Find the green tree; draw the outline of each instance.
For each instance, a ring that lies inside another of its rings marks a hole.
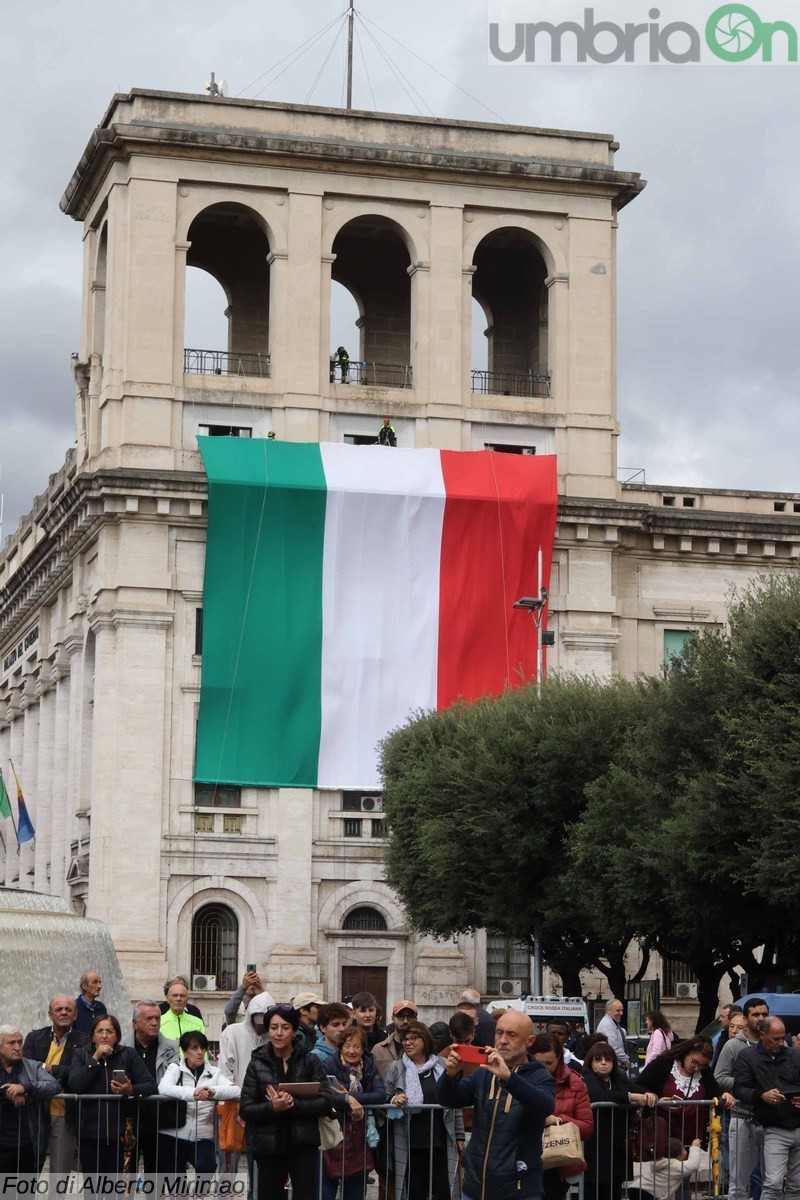
[[[543,933],[548,960],[559,968],[567,988],[576,987],[579,968],[598,962],[608,972],[608,954],[620,964],[629,933],[610,947],[602,926],[593,926],[578,897],[561,887],[566,844],[583,808],[585,785],[604,770],[638,710],[640,685],[618,679],[609,684],[587,679],[551,679],[539,698],[533,686],[470,705],[458,705],[440,713],[424,713],[386,738],[382,750],[385,811],[390,833],[386,858],[386,877],[399,894],[414,928],[445,938],[455,932],[487,927],[531,944],[534,929]]]

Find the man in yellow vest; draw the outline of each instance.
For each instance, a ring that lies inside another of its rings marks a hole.
[[[183,1033],[194,1031],[205,1033],[205,1026],[201,1017],[193,1015],[187,1011],[189,995],[185,982],[182,977],[177,977],[169,983],[166,994],[168,1010],[161,1015],[160,1026],[160,1032],[163,1037],[178,1042]]]
[[[88,1035],[73,1028],[78,1013],[75,1002],[70,995],[56,995],[51,999],[48,1010],[50,1025],[28,1032],[23,1045],[23,1057],[43,1064],[48,1072],[59,1085],[60,1090],[64,1090],[74,1049],[88,1044]],[[56,1098],[50,1101],[50,1131],[48,1148],[51,1174],[67,1175],[73,1168],[77,1169],[75,1129],[66,1114],[66,1100]]]

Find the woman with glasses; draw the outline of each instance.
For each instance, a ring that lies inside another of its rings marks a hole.
[[[157,1089],[155,1081],[134,1048],[121,1044],[121,1029],[118,1019],[112,1014],[97,1015],[91,1025],[89,1046],[75,1048],[70,1067],[66,1091],[79,1094],[76,1121],[78,1132],[78,1154],[83,1176],[112,1175],[121,1172],[125,1148],[123,1138],[127,1135],[129,1139],[128,1151],[133,1151],[134,1124],[129,1111],[119,1099],[107,1100],[105,1096],[145,1097],[155,1094]],[[98,1098],[90,1101],[83,1096],[94,1096]]]
[[[290,1178],[294,1195],[300,1199],[318,1195],[319,1117],[332,1115],[332,1093],[320,1058],[308,1053],[298,1035],[299,1014],[289,1003],[268,1007],[263,1015],[267,1042],[254,1050],[242,1084],[240,1114],[245,1121],[247,1143],[256,1163],[256,1194],[259,1200],[284,1200],[286,1179]],[[284,1085],[311,1084],[310,1094],[295,1094]]]
[[[599,1043],[592,1046],[586,1054],[582,1075],[591,1103],[603,1106],[594,1109],[594,1134],[584,1142],[584,1152],[587,1168],[584,1178],[584,1195],[587,1200],[619,1200],[626,1175],[627,1161],[627,1137],[631,1105],[644,1105],[651,1107],[657,1103],[656,1094],[631,1090],[630,1080],[619,1066],[615,1052],[608,1043]]]
[[[460,1110],[419,1107],[423,1105],[436,1105],[436,1082],[445,1069],[444,1061],[437,1056],[429,1029],[423,1022],[412,1021],[402,1036],[403,1055],[389,1067],[385,1082],[387,1101],[404,1116],[392,1121],[394,1158],[395,1200],[450,1200],[458,1195],[458,1163],[464,1148],[463,1122]]]
[[[669,1121],[669,1137],[679,1139],[685,1148],[689,1148],[695,1139],[706,1137],[709,1118],[709,1106],[697,1103],[720,1095],[727,1108],[735,1102],[733,1096],[720,1087],[710,1067],[713,1051],[712,1043],[706,1037],[696,1036],[675,1042],[671,1047],[649,1063],[638,1076],[637,1087],[642,1091],[656,1094],[658,1098],[672,1101],[672,1106],[666,1110],[662,1108],[659,1113]]]

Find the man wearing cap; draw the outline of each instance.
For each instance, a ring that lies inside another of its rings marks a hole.
[[[299,1018],[298,1038],[308,1051],[313,1049],[317,1039],[317,1033],[316,1026],[319,1008],[325,1004],[324,1000],[314,992],[308,991],[297,994],[292,1001],[293,1008],[298,1012]]]
[[[404,999],[395,1003],[391,1013],[393,1025],[393,1029],[385,1039],[374,1046],[372,1051],[374,1062],[384,1082],[391,1063],[400,1059],[403,1053],[402,1038],[410,1023],[418,1018],[418,1009],[412,1000]]]

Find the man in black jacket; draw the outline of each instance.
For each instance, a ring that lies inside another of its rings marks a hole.
[[[734,1093],[743,1103],[752,1107],[755,1120],[764,1127],[764,1171],[762,1200],[780,1200],[785,1187],[785,1197],[797,1197],[800,1193],[800,1051],[785,1045],[785,1027],[778,1017],[763,1020],[760,1029],[760,1043],[752,1051],[738,1055],[734,1070]]]
[[[87,1045],[88,1035],[73,1028],[78,1013],[75,1001],[69,995],[56,995],[51,1000],[47,1011],[51,1024],[28,1033],[23,1044],[23,1057],[42,1063],[63,1091],[66,1083],[74,1048]],[[66,1113],[66,1101],[54,1098],[50,1103],[50,1131],[48,1149],[51,1173],[67,1175],[77,1164],[75,1132],[71,1115]]]

